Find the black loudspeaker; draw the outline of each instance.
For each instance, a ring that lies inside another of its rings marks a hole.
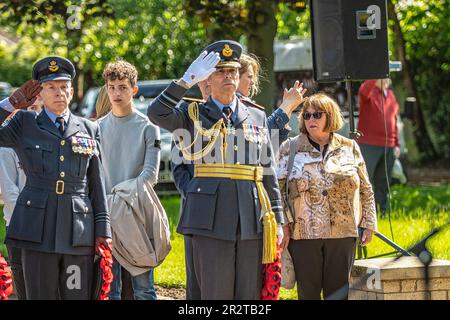
[[[377,79],[389,77],[389,62],[387,28],[387,11],[386,0],[310,0],[312,35],[314,77],[317,82],[327,82],[347,80],[354,80]]]

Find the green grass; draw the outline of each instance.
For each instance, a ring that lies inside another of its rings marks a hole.
[[[6,247],[4,244],[5,236],[5,231],[6,223],[4,219],[3,218],[3,205],[0,205],[0,254],[3,256],[7,256],[7,252]]]
[[[178,223],[179,215],[180,201],[180,197],[178,196],[161,196],[160,199],[163,206],[166,211],[169,220],[170,226],[171,235],[172,239],[177,235],[176,232],[176,228]]]
[[[450,185],[436,187],[416,187],[396,186],[392,187],[392,202],[391,222],[394,238],[391,234],[388,216],[378,220],[379,231],[389,238],[394,239],[396,243],[406,249],[419,240],[433,228],[450,222],[450,209],[449,205],[450,193]],[[161,201],[168,215],[171,228],[172,249],[162,265],[155,269],[155,283],[160,286],[181,288],[185,287],[184,238],[175,231],[178,222],[180,197],[171,197],[162,197]],[[450,228],[446,228],[428,242],[429,248],[435,259],[450,259]],[[369,257],[376,255],[392,252],[392,248],[374,236],[374,240],[367,247]],[[297,299],[296,289],[288,290],[281,288],[280,299]],[[2,245],[4,237],[4,221],[1,217],[0,222],[0,249],[4,255],[6,251]],[[3,216],[0,207],[0,217]]]
[[[172,237],[171,243],[172,245],[172,249],[162,264],[155,269],[155,276],[154,274],[155,283],[163,287],[170,288],[176,287],[177,288],[185,288],[185,282],[186,276],[184,254],[184,241],[182,235],[177,234]]]
[[[450,198],[450,185],[434,186],[409,187],[396,185],[391,190],[392,196],[391,200],[392,208],[392,217],[402,217],[406,216],[415,217],[422,217],[424,213],[429,214],[444,211],[450,211],[450,206],[449,202]]]
[[[391,191],[393,196],[391,201],[393,209],[391,213],[391,224],[388,217],[378,220],[378,227],[380,232],[392,240],[390,225],[392,225],[394,239],[396,243],[406,249],[419,240],[433,228],[450,222],[450,210],[449,206],[450,192],[450,185],[436,187],[416,187],[394,186]],[[164,262],[155,271],[155,283],[164,287],[185,287],[185,271],[183,237],[174,232],[178,219],[179,201],[178,197],[165,197],[161,199],[171,222],[173,248]],[[428,242],[429,248],[435,259],[450,259],[450,228],[446,228]],[[392,252],[392,248],[376,237],[367,247],[369,257],[381,254]],[[280,299],[297,299],[296,288],[289,290],[281,288]]]

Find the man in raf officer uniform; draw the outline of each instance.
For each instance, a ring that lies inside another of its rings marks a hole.
[[[75,75],[75,68],[69,60],[61,57],[54,56],[45,58],[35,63],[32,74],[33,80],[28,81],[8,98],[0,102],[0,146],[13,148],[17,153],[27,178],[26,184],[17,201],[6,236],[6,244],[22,249],[22,259],[27,299],[90,299],[92,289],[94,252],[100,245],[111,246],[111,233],[107,208],[103,174],[99,152],[99,131],[97,125],[88,120],[71,114],[68,107],[73,95],[72,81]],[[18,109],[22,109],[33,103],[38,93],[44,102],[44,110],[39,114]]]
[[[261,293],[263,264],[275,261],[277,238],[281,242],[283,217],[280,192],[274,173],[274,159],[264,110],[238,99],[236,93],[239,82],[239,59],[243,48],[236,41],[224,40],[211,44],[190,66],[182,78],[172,83],[150,104],[147,113],[152,122],[172,132],[182,141],[178,143],[186,163],[194,161],[194,176],[187,186],[183,211],[177,231],[185,235],[192,235],[193,257],[202,299],[259,299]],[[206,78],[212,92],[207,101],[201,104],[181,102],[180,107],[176,107],[190,87]]]

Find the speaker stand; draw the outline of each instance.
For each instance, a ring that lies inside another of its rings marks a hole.
[[[355,129],[354,115],[353,96],[352,98],[351,81],[346,79],[345,84],[345,85],[347,93],[347,99],[349,115],[349,120],[350,130],[349,135],[350,139],[356,140],[357,141],[361,135],[361,133],[356,130]]]
[[[354,110],[352,93],[351,86],[351,80],[345,80],[347,95],[347,102],[349,114],[349,122],[350,130],[349,134],[349,138],[357,141],[362,134],[355,129],[354,114]],[[374,232],[375,236],[376,236],[384,242],[396,250],[396,251],[388,253],[372,257],[371,258],[379,257],[392,254],[399,253],[406,256],[412,256],[409,252],[394,242],[389,239],[380,232]],[[360,245],[360,239],[358,239],[358,244],[357,259],[361,259],[364,251],[364,258],[368,258],[366,249]],[[362,232],[359,232],[360,236],[362,236]]]

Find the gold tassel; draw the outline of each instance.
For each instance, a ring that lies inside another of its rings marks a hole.
[[[263,252],[262,263],[265,264],[272,263],[276,260],[277,250],[276,244],[277,240],[277,225],[274,214],[271,210],[264,215],[263,220]]]
[[[274,213],[271,209],[269,197],[268,196],[261,181],[259,181],[255,184],[257,184],[258,195],[262,201],[263,219],[263,252],[262,263],[265,264],[272,263],[275,261],[277,254],[277,245],[276,247],[277,239],[277,224]]]

